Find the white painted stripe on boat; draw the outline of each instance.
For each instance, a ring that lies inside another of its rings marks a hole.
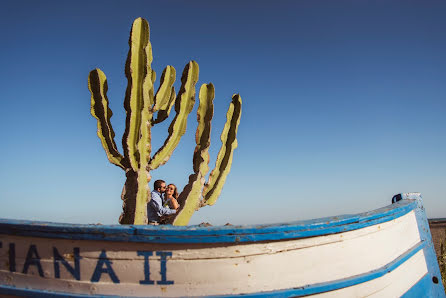
[[[206,244],[201,245],[133,243],[88,241],[82,240],[45,239],[28,237],[0,236],[4,248],[12,241],[16,243],[17,273],[10,273],[4,265],[0,265],[0,275],[3,280],[11,279],[5,284],[20,287],[27,287],[57,291],[67,291],[78,293],[135,296],[182,296],[215,295],[253,293],[300,287],[312,284],[328,282],[366,273],[381,267],[393,261],[420,241],[415,214],[412,212],[391,221],[357,230],[324,236],[284,241],[223,246]],[[54,279],[53,246],[68,259],[74,247],[80,247],[81,263],[81,281],[76,280],[61,266],[61,279]],[[144,257],[136,255],[137,250],[154,251],[153,256],[149,258],[150,278],[155,281],[161,281],[161,268],[160,257],[156,256],[155,251],[172,251],[172,257],[167,259],[167,279],[175,282],[170,285],[142,285],[138,282],[144,279]],[[102,250],[105,250],[120,283],[113,283],[108,274],[102,274],[99,282],[94,283],[90,281]],[[29,244],[35,244],[39,253],[43,270],[47,278],[39,277],[35,266],[30,266],[28,274],[21,274]],[[7,258],[4,250],[0,253],[1,264],[6,264]]]
[[[425,250],[427,247],[425,242],[421,242],[401,256],[385,266],[373,271],[360,275],[355,276],[345,279],[333,281],[326,283],[309,285],[309,286],[269,292],[262,292],[249,294],[245,294],[206,296],[207,297],[240,297],[241,295],[245,297],[284,297],[297,297],[306,296],[314,294],[332,291],[353,286],[373,280],[381,277],[396,269],[424,248]],[[21,296],[45,297],[74,297],[72,298],[86,297],[85,294],[76,294],[50,291],[44,290],[22,289],[18,289],[8,286],[0,285],[0,294],[9,294]],[[430,296],[443,297],[444,290],[435,295],[432,286],[433,281],[428,273],[404,294],[403,297],[413,297]],[[90,295],[86,294],[90,297],[118,297],[107,295]]]
[[[325,298],[336,297],[375,297],[379,298],[386,297],[399,297],[408,291],[409,289],[426,275],[428,271],[424,251],[421,250],[408,260],[391,272],[381,277],[353,286],[337,290],[313,295],[310,297],[321,297]]]

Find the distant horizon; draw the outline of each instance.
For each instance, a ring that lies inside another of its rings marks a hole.
[[[356,214],[338,214],[326,217],[299,220],[286,222],[275,222],[252,224],[248,225],[270,225],[285,224],[289,224],[295,222],[301,222],[319,220],[324,220],[328,218],[341,216],[348,215],[356,215]],[[63,222],[53,222],[49,221],[31,220],[34,222],[38,222],[55,224],[70,225],[77,225],[82,224],[94,226],[115,225],[119,226],[123,225],[118,223],[114,224],[90,223]],[[217,225],[215,225],[210,222],[202,222],[191,225],[190,223],[188,226],[201,226],[205,227],[209,225],[214,227],[233,226],[244,226],[244,224],[234,224],[228,223]],[[442,217],[440,218],[427,218],[429,224],[437,223],[440,224],[446,224],[446,217]],[[30,221],[28,220],[10,218],[0,218],[1,220],[10,221]],[[370,210],[362,213],[358,213],[357,215],[361,214],[366,213],[380,209],[379,208],[374,210]],[[387,207],[384,206],[380,208],[382,208]],[[123,226],[129,226],[128,224]]]
[[[446,217],[442,218],[428,218],[429,221],[446,221]]]

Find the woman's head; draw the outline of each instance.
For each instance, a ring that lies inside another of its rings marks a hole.
[[[166,189],[166,194],[170,196],[171,194],[176,200],[178,197],[177,187],[173,184],[169,184]]]

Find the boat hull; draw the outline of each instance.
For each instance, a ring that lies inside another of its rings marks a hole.
[[[176,297],[181,296],[270,296],[285,297],[310,295],[328,297],[363,297],[367,296],[386,297],[419,297],[420,293],[432,297],[444,297],[444,291],[426,217],[419,194],[404,194],[404,200],[390,206],[366,213],[284,224],[227,227],[115,226],[75,225],[4,220],[0,220],[0,293],[13,295],[96,296]]]

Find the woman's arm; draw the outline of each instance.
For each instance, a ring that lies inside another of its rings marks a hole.
[[[179,204],[175,198],[173,197],[171,198],[170,198],[169,202],[169,206],[171,209],[175,209],[175,210],[179,208]]]

